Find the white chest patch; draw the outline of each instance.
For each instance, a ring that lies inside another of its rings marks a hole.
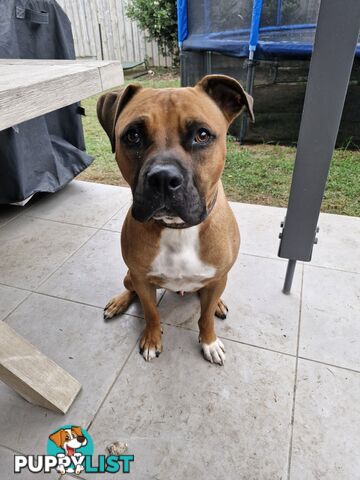
[[[148,275],[160,278],[163,287],[169,290],[177,292],[178,291],[190,292],[198,290],[202,287],[204,281],[213,277],[216,272],[216,268],[200,260],[199,255],[200,250],[199,239],[199,227],[195,226],[184,229],[175,229],[165,228],[162,232],[160,242],[160,249],[158,254],[152,264],[151,269]]]

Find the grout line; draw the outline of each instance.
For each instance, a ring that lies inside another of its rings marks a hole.
[[[29,294],[5,316],[2,320],[4,321],[23,303],[28,299],[30,295],[34,294],[64,301],[97,309],[103,311],[103,307],[96,305],[71,299],[58,296],[47,293],[41,292],[34,290],[30,290],[22,288],[15,287],[6,284],[0,283],[0,286],[4,286],[17,289],[28,292]],[[144,319],[144,317],[142,316],[124,312],[124,313],[120,315],[125,315],[140,319]],[[114,319],[115,321],[115,316]]]
[[[238,340],[238,339],[229,338],[221,335],[218,335],[219,338],[227,341],[230,342],[239,344],[262,350],[287,356],[292,358],[296,358],[295,354],[288,353],[277,350],[262,346],[253,344]],[[180,328],[180,329],[193,332],[198,333],[198,330],[194,328],[187,327],[182,325],[175,325],[170,323],[164,322],[160,322],[164,325],[176,328]]]
[[[243,252],[240,250],[238,258],[239,258],[242,256],[249,256],[264,259],[281,261],[282,262],[286,262],[287,260],[287,259],[276,256],[263,255],[245,252]],[[300,261],[299,262],[300,264]]]
[[[295,365],[294,382],[293,393],[293,401],[291,417],[291,425],[289,446],[288,459],[287,480],[290,480],[292,455],[293,441],[294,425],[295,415],[296,399],[297,381],[298,374],[299,352],[300,339],[301,327],[302,304],[303,296],[304,272],[304,266],[303,264],[301,275],[301,289],[300,293],[299,314],[298,326],[297,339],[296,360]]]
[[[94,229],[94,231],[86,241],[84,242],[71,254],[52,272],[42,281],[35,287],[38,289],[45,283],[60,269],[83,247],[93,238],[100,229]]]
[[[353,274],[358,275],[360,275],[360,271],[345,270],[347,269],[338,268],[329,266],[319,265],[309,262],[301,261],[297,261],[298,264],[301,264],[305,267],[324,269],[334,271]],[[249,256],[264,259],[283,261],[286,261],[287,259],[276,256],[263,255],[244,252],[243,253],[240,249],[239,259],[242,255],[245,256]]]
[[[0,226],[0,230],[5,227],[10,223],[14,221],[16,219],[22,215],[23,215],[27,212],[23,211],[20,211],[11,218],[1,225]],[[22,208],[24,208],[23,206]]]
[[[90,227],[94,229],[94,233],[73,252],[70,256],[66,258],[64,262],[63,262],[47,277],[36,287],[38,289],[46,282],[61,268],[83,247],[104,227],[109,220],[108,218],[100,227]]]
[[[101,231],[108,221],[118,212],[126,205],[123,205],[113,216],[109,218],[99,227],[86,227],[79,225],[73,224],[69,224],[72,225],[79,226],[83,228],[89,228],[95,231],[90,235],[88,239],[86,240],[71,254],[53,271],[42,281],[36,286],[36,291],[30,290],[34,293],[41,293],[37,291],[42,286],[57,272],[83,247],[100,231]],[[58,222],[53,220],[49,220],[57,223],[68,224],[64,222]],[[54,297],[55,298],[62,298],[60,297]],[[34,218],[39,218],[37,217],[31,217]],[[80,302],[74,302],[77,303],[82,303]],[[47,295],[50,296],[52,295]],[[63,299],[66,300],[68,299]],[[91,306],[93,305],[88,305]],[[100,308],[102,307],[97,307]]]
[[[40,216],[34,215],[27,213],[25,215],[26,217],[44,221],[46,222],[50,222],[59,224],[64,225],[69,225],[84,228],[86,228],[98,230],[101,228],[99,227],[92,226],[69,222],[46,218]]]
[[[313,264],[310,262],[306,262],[306,265],[304,262],[304,266],[305,266],[308,268],[314,268],[330,270],[335,271],[346,273],[354,274],[356,275],[360,275],[360,271],[356,272],[357,271],[346,270],[338,268],[326,266],[319,265]]]
[[[3,321],[7,323],[6,321],[9,316],[12,315],[15,310],[19,307],[31,296],[32,292],[28,290],[22,289],[21,290],[28,292],[28,296],[27,294],[24,299],[17,304],[7,315],[0,320]],[[9,287],[10,286],[6,285],[5,286]],[[0,285],[4,285],[3,284],[0,284]],[[11,286],[10,288],[12,288]]]
[[[28,299],[31,294],[43,296],[81,305],[100,310],[103,310],[103,307],[96,305],[67,298],[33,290],[26,289],[22,287],[15,287],[11,285],[0,283],[0,286],[4,286],[28,292],[28,295],[5,316],[1,321],[6,321],[7,318]],[[231,342],[271,352],[291,357],[296,358],[296,354],[294,354],[250,343],[221,335],[219,335],[219,338]],[[347,371],[360,374],[360,369],[358,370],[330,363],[299,355],[298,356],[299,359]],[[162,321],[161,323],[167,326],[184,329],[190,331],[197,332],[197,329],[188,327],[181,324],[178,325]],[[124,315],[143,320],[145,317],[132,313],[124,312],[119,318]],[[164,290],[157,304],[158,307],[163,300],[167,290]],[[116,317],[109,321],[116,321]]]
[[[121,233],[122,227],[126,217],[126,213],[125,216],[120,227],[120,230],[114,229],[115,228],[106,227],[106,224],[110,222],[112,220],[118,215],[125,210],[129,210],[132,204],[132,202],[127,202],[104,224],[103,225],[100,229],[104,231],[116,232],[117,233],[120,235]]]
[[[1,444],[0,443],[0,447],[5,449],[12,453],[23,455],[25,455],[24,453],[19,450],[16,450],[8,446]]]
[[[348,367],[344,367],[339,365],[329,363],[318,360],[300,356],[299,355],[299,359],[311,362],[318,364],[335,368],[339,369],[353,373],[360,374],[360,370],[353,369]]]
[[[119,371],[115,376],[114,380],[108,389],[108,390],[105,395],[94,415],[92,419],[89,423],[86,428],[87,431],[89,431],[98,414],[103,406],[118,379],[123,371],[134,351],[138,345],[140,338],[140,334],[137,338],[133,347],[130,351]]]
[[[112,230],[107,228],[105,228],[105,225],[123,210],[129,205],[126,201],[125,203],[116,210],[104,223],[102,223],[98,226],[89,225],[85,225],[80,223],[75,223],[67,221],[64,221],[53,219],[31,214],[31,211],[29,207],[28,212],[24,212],[25,216],[41,220],[48,221],[56,223],[59,223],[63,225],[69,225],[87,228],[99,230],[105,230],[114,231],[118,233],[120,233],[116,230]]]
[[[163,289],[163,293],[162,293],[158,302],[157,301],[157,306],[158,308],[163,299],[166,293],[166,289]]]

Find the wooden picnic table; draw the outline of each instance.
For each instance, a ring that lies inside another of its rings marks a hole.
[[[80,100],[123,83],[123,71],[120,62],[109,61],[29,60],[18,60],[0,59],[0,131],[7,128],[74,103]],[[65,414],[81,390],[81,384],[61,367],[44,355],[3,321],[0,321],[0,380],[8,385],[30,402]]]
[[[120,62],[106,61],[100,62],[94,61],[58,60],[18,60],[0,59],[0,131],[22,122],[66,106],[95,94],[123,83],[123,72]]]

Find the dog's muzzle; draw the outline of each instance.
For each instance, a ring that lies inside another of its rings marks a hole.
[[[188,226],[196,225],[202,222],[206,216],[206,206],[202,200],[198,190],[195,185],[192,174],[178,162],[164,162],[154,161],[142,171],[140,171],[138,181],[133,193],[133,201],[132,214],[135,219],[141,222],[145,222],[154,219],[163,223],[178,225],[182,222]]]

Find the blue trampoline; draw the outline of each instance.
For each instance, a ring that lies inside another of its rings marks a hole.
[[[246,118],[238,119],[232,126],[230,132],[242,141],[245,137],[250,142],[269,141],[292,143],[296,141],[300,120],[310,59],[312,54],[320,5],[320,0],[178,0],[178,35],[180,51],[181,73],[181,85],[186,86],[193,85],[205,74],[220,73],[229,75],[239,80],[250,94],[254,95],[256,110],[256,125],[248,127]],[[359,120],[356,113],[360,107],[360,41],[356,50],[356,59],[338,139],[339,144],[346,143],[350,138],[355,143],[360,142],[360,133]],[[334,56],[334,70],[336,68],[338,57]]]
[[[178,0],[178,9],[179,41],[180,48],[185,51],[212,51],[236,57],[247,57],[251,59],[265,60],[275,58],[292,58],[305,59],[310,57],[312,52],[320,0],[224,0],[216,2],[209,0]],[[360,41],[355,54],[360,58]]]

